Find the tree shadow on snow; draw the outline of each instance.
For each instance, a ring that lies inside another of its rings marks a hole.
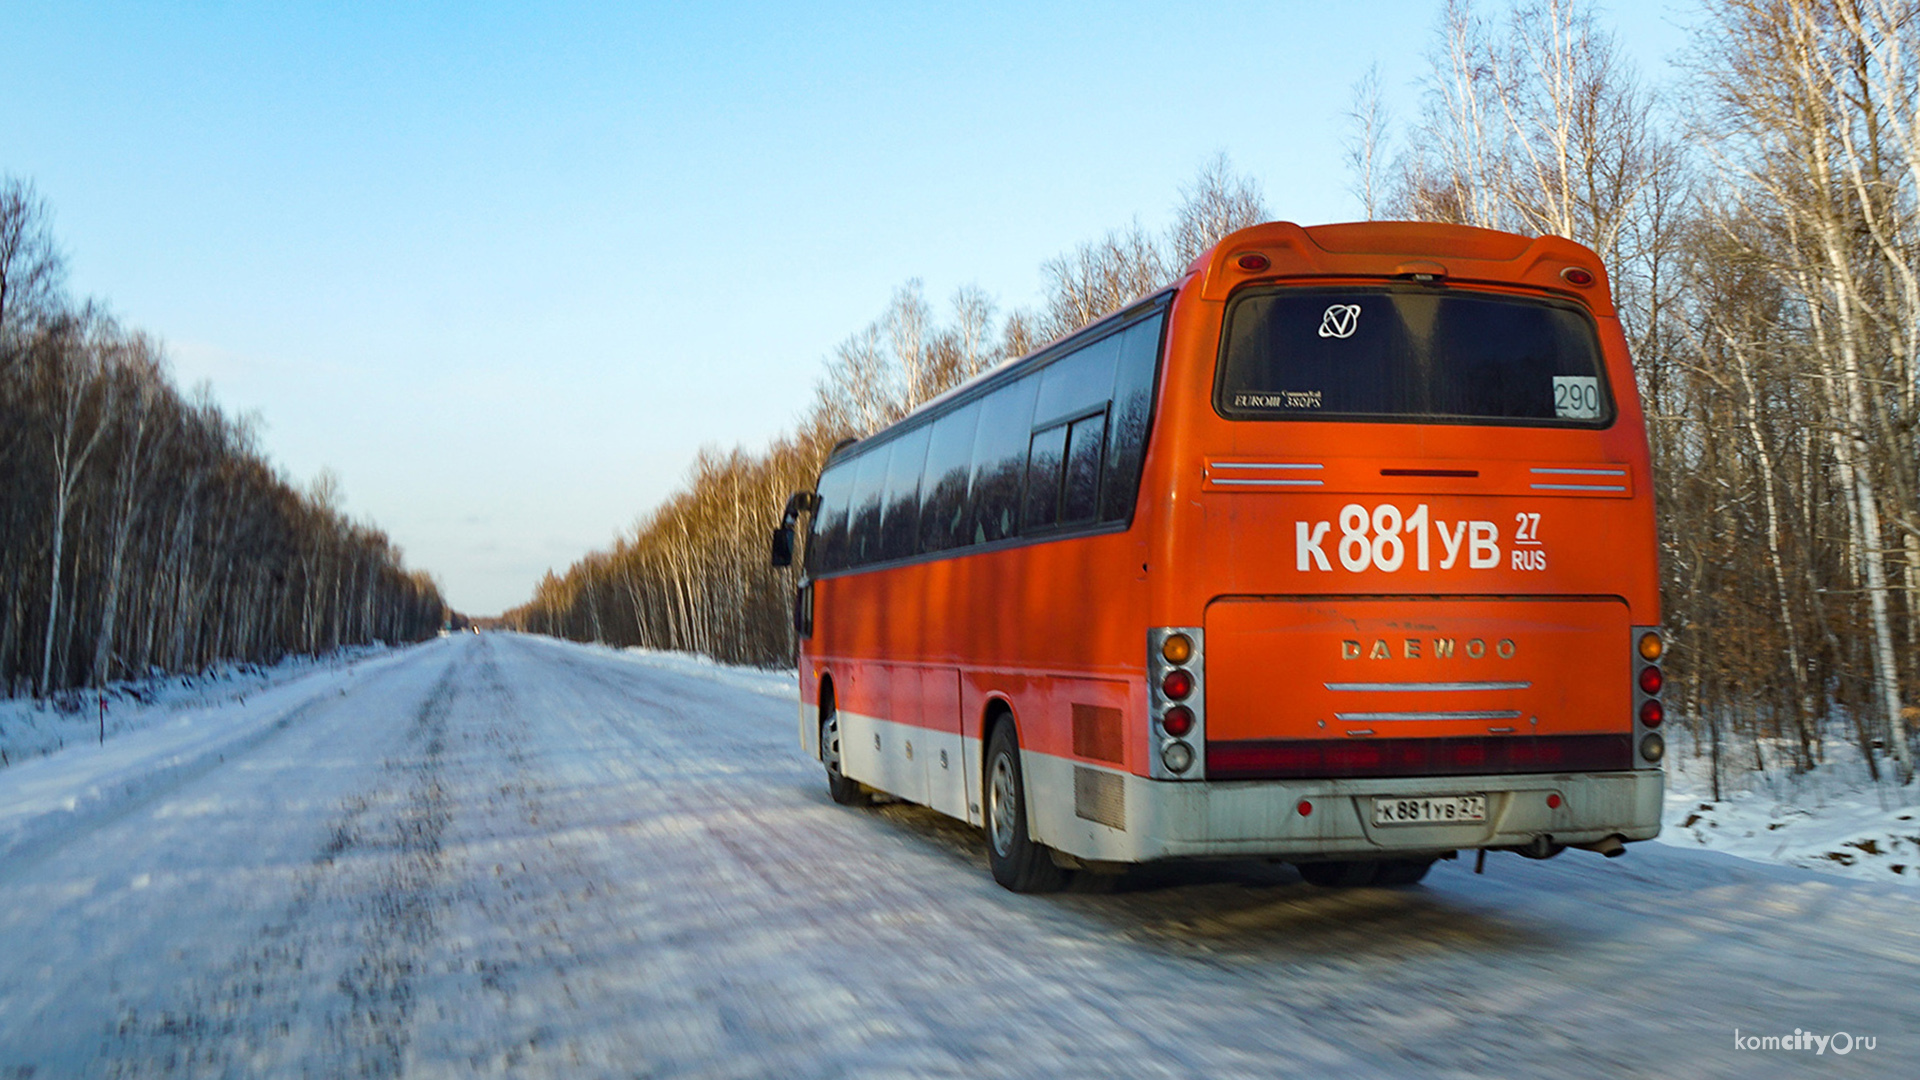
[[[1067,892],[1029,896],[1000,892],[1007,905],[1042,904],[1061,914],[1100,924],[1100,931],[1171,955],[1277,961],[1289,958],[1443,956],[1447,954],[1564,954],[1581,932],[1528,911],[1463,902],[1457,892],[1415,886],[1330,889],[1306,883],[1292,866],[1267,860],[1174,861],[1139,865],[1114,879],[1082,873]],[[990,881],[984,834],[979,829],[920,806],[888,802],[865,811],[897,833],[910,837],[964,869]],[[1437,863],[1434,876],[1460,864]]]

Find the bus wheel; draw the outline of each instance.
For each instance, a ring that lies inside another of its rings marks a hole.
[[[821,739],[822,759],[826,770],[829,793],[834,802],[844,805],[863,805],[871,801],[860,783],[846,776],[841,769],[841,733],[836,710],[830,706],[821,728]]]
[[[1382,864],[1372,861],[1327,861],[1296,864],[1296,869],[1304,880],[1317,886],[1333,888],[1344,888],[1364,886],[1375,882],[1377,870]]]
[[[984,803],[990,867],[996,881],[1013,892],[1031,893],[1055,891],[1065,886],[1068,872],[1055,865],[1047,849],[1030,838],[1027,827],[1026,798],[1017,740],[1012,723],[997,726],[989,744],[984,782]]]
[[[1380,886],[1402,886],[1416,884],[1424,878],[1436,860],[1431,858],[1423,859],[1413,859],[1389,860],[1378,862],[1373,884]]]

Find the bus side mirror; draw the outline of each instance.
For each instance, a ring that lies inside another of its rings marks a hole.
[[[772,533],[771,562],[774,567],[787,567],[792,565],[795,539],[795,528],[800,512],[813,512],[817,508],[818,499],[815,493],[809,491],[795,492],[790,498],[783,512],[781,522]]]

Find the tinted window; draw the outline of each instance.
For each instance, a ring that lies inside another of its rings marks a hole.
[[[810,575],[845,568],[845,558],[849,501],[853,485],[854,469],[843,463],[827,469],[820,479],[818,489],[821,504],[812,518],[807,555],[807,569]]]
[[[1121,346],[1120,335],[1112,335],[1050,363],[1040,374],[1041,385],[1034,413],[1034,422],[1043,424],[1089,411],[1106,403],[1112,394],[1116,364]]]
[[[1611,419],[1612,405],[1606,389],[1597,338],[1590,319],[1574,305],[1428,288],[1285,289],[1242,295],[1230,306],[1216,404],[1222,414],[1235,419],[1310,419],[1330,416],[1412,418],[1461,421],[1501,420],[1598,426]]]
[[[1068,426],[1062,424],[1032,435],[1027,466],[1022,526],[1024,531],[1031,531],[1056,524],[1059,519],[1060,491]]]
[[[921,487],[921,525],[920,551],[939,552],[971,542],[968,491],[972,453],[981,405],[975,403],[939,418],[933,425]]]
[[[1098,413],[1072,423],[1069,427],[1059,520],[1063,524],[1074,524],[1094,521],[1097,516],[1102,457],[1105,442],[1106,414]]]
[[[1037,380],[1028,376],[1006,385],[983,398],[973,457],[970,488],[973,507],[973,543],[991,542],[1017,534],[1021,494],[1027,461]]]
[[[1164,313],[1139,323],[1120,335],[1119,359],[1108,428],[1108,446],[1106,456],[1106,481],[1102,489],[1100,518],[1104,521],[1127,520],[1135,504],[1151,411],[1155,377]]]
[[[885,489],[885,507],[881,524],[882,541],[878,558],[893,559],[914,555],[918,538],[920,510],[919,487],[928,444],[930,425],[923,424],[894,440]]]
[[[890,446],[882,446],[864,454],[859,458],[851,499],[846,565],[856,567],[876,560],[879,556],[881,515],[885,482],[890,454]]]

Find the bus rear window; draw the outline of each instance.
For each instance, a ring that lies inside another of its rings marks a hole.
[[[1511,423],[1550,426],[1606,426],[1614,417],[1595,327],[1585,312],[1572,304],[1426,287],[1333,288],[1285,288],[1244,292],[1228,306],[1215,407],[1227,418],[1251,420],[1360,418],[1465,423]]]

